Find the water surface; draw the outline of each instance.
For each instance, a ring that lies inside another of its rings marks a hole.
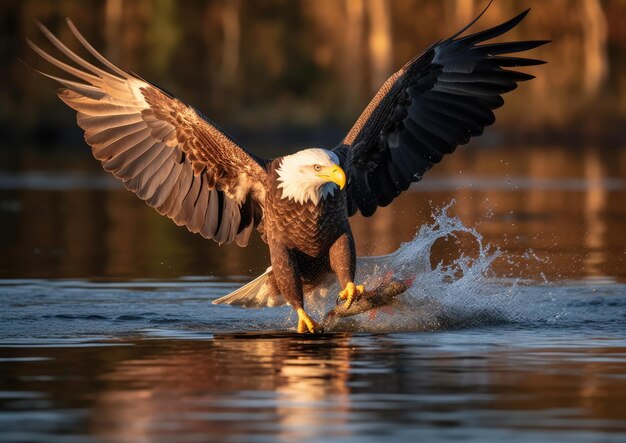
[[[401,263],[418,277],[404,302],[317,336],[298,336],[293,330],[296,318],[289,309],[247,310],[210,304],[264,270],[269,259],[263,244],[256,240],[249,248],[219,247],[172,225],[100,172],[87,155],[70,153],[66,156],[30,151],[0,173],[0,278],[0,440],[20,442],[264,441],[381,441],[505,441],[617,442],[626,440],[626,235],[626,150],[535,146],[462,150],[434,169],[420,184],[370,219],[354,218],[353,225],[360,255],[389,254],[405,243]],[[330,301],[314,309],[317,316],[328,308]]]

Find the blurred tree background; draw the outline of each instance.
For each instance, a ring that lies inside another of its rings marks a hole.
[[[338,141],[387,77],[429,44],[458,30],[484,7],[487,0],[213,0],[209,1],[141,0],[4,0],[0,5],[0,81],[3,85],[0,100],[0,126],[10,140],[80,138],[80,132],[51,90],[53,85],[17,60],[21,59],[31,66],[48,68],[25,44],[27,36],[46,49],[53,49],[37,29],[35,19],[41,21],[73,49],[80,48],[63,21],[70,16],[87,38],[117,64],[144,77],[182,98],[247,142],[292,138],[330,145]],[[475,30],[494,25],[531,6],[531,15],[506,37],[512,39],[551,39],[553,43],[528,54],[550,62],[531,71],[538,78],[522,87],[523,92],[506,96],[507,105],[497,113],[496,133],[507,130],[507,139],[563,137],[579,140],[584,135],[622,138],[626,112],[626,26],[626,2],[622,0],[496,0]]]
[[[89,40],[116,64],[153,82],[201,110],[257,154],[271,156],[311,146],[329,147],[340,140],[387,77],[428,45],[459,30],[480,12],[488,0],[56,0],[1,0],[0,11],[0,209],[0,277],[140,276],[256,274],[267,266],[267,250],[256,235],[249,248],[220,247],[187,232],[154,212],[102,171],[83,140],[74,115],[54,94],[56,83],[37,74],[29,66],[57,73],[26,46],[26,37],[54,54],[58,53],[36,27],[39,19],[74,50],[86,55],[63,21],[69,16]],[[552,258],[559,275],[616,275],[623,255],[623,197],[618,184],[626,178],[626,8],[625,0],[496,0],[473,31],[496,25],[531,6],[532,12],[506,39],[551,39],[552,43],[526,54],[549,62],[528,70],[538,77],[505,97],[506,105],[497,111],[497,123],[475,142],[487,149],[461,149],[434,168],[417,188],[421,193],[405,193],[394,205],[381,209],[371,219],[353,218],[359,254],[386,253],[413,236],[417,225],[428,223],[431,208],[456,199],[455,211],[471,226],[479,226],[490,242],[514,255],[530,249],[548,254],[550,245],[561,245],[565,253]],[[551,180],[564,181],[565,190],[548,192]],[[581,259],[576,248],[581,240],[591,253]],[[571,179],[591,183],[573,192]],[[532,186],[516,188],[530,178]]]

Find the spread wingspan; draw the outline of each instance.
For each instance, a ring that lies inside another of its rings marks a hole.
[[[471,137],[481,135],[486,127],[495,121],[493,110],[504,104],[501,95],[515,89],[518,83],[535,77],[508,68],[543,64],[540,60],[505,55],[533,49],[548,42],[544,41],[524,41],[481,44],[512,30],[527,14],[528,10],[503,24],[465,37],[456,38],[479,19],[482,14],[454,36],[433,45],[389,78],[369,104],[343,141],[334,150],[343,160],[348,178],[347,190],[350,216],[359,211],[365,216],[372,215],[378,206],[386,206],[412,183],[419,181],[426,172],[446,154],[453,152],[457,146],[468,143]]]
[[[81,81],[76,81],[41,73],[64,85],[57,94],[66,104],[77,111],[77,123],[85,132],[85,140],[92,148],[93,155],[101,162],[104,168],[122,181],[124,185],[160,213],[169,217],[178,225],[185,225],[190,231],[221,243],[235,242],[241,246],[247,245],[252,229],[260,223],[265,195],[265,161],[249,153],[194,109],[151,84],[118,68],[97,52],[68,20],[71,31],[87,50],[100,62],[100,66],[95,66],[74,53],[41,24],[41,31],[66,57],[78,66],[73,66],[56,59],[28,40],[29,45],[45,60]]]

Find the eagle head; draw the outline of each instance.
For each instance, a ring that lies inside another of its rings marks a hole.
[[[311,202],[316,205],[328,196],[333,196],[336,188],[343,189],[346,182],[346,176],[339,164],[339,159],[335,153],[322,149],[313,148],[303,150],[291,155],[285,156],[280,160],[280,164],[277,169],[278,177],[278,188],[282,189],[282,198],[286,198],[300,204]]]

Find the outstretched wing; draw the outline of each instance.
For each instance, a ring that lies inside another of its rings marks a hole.
[[[77,111],[77,123],[85,132],[85,139],[104,168],[122,181],[124,185],[160,213],[169,217],[178,225],[185,225],[190,231],[221,243],[235,242],[241,246],[247,245],[252,230],[261,220],[265,196],[265,181],[266,173],[263,160],[249,153],[194,109],[151,84],[118,68],[97,52],[68,20],[68,25],[75,36],[102,66],[95,66],[74,53],[40,23],[40,28],[45,35],[67,58],[76,63],[77,67],[64,63],[45,52],[29,40],[29,46],[43,58],[55,66],[82,81],[69,80],[42,73],[64,85],[58,94],[62,101]]]
[[[481,135],[485,127],[496,121],[492,111],[504,103],[501,95],[516,88],[518,82],[535,78],[530,75],[503,68],[538,65],[545,62],[532,59],[503,55],[534,49],[547,41],[527,41],[480,44],[505,33],[517,25],[528,14],[527,10],[511,20],[493,28],[461,38],[456,38],[477,21],[485,11],[467,26],[453,36],[430,47],[389,78],[369,104],[343,141],[334,150],[340,157],[348,175],[347,190],[350,216],[360,210],[364,216],[372,215],[378,206],[386,206],[413,182],[419,181],[425,172],[459,145],[468,143],[470,137]]]

